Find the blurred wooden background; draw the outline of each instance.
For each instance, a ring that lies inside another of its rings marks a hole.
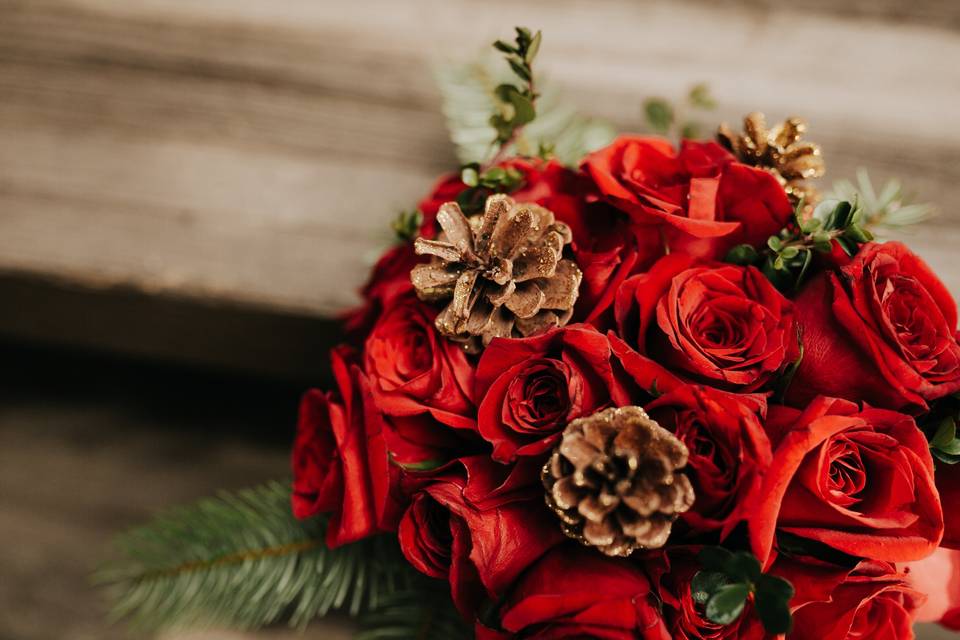
[[[325,349],[335,337],[331,317],[355,301],[354,290],[390,236],[386,226],[398,209],[411,207],[440,173],[455,167],[431,73],[432,64],[471,59],[518,23],[545,30],[540,66],[584,113],[606,117],[623,131],[641,127],[641,101],[652,94],[676,99],[694,82],[708,82],[720,104],[717,118],[733,121],[758,108],[774,119],[796,114],[810,119],[810,137],[823,145],[829,172],[825,185],[865,164],[877,181],[896,174],[920,199],[938,203],[942,216],[911,231],[908,239],[958,293],[960,278],[953,243],[960,240],[960,3],[953,0],[809,0],[800,6],[769,0],[594,0],[360,0],[349,3],[300,0],[0,0],[0,339],[9,342],[78,347],[294,381],[259,425],[287,419],[291,389],[322,376]],[[238,437],[228,457],[198,455],[211,441],[166,433],[164,425],[180,423],[203,433],[209,426],[182,395],[168,396],[169,412],[129,415],[121,400],[134,392],[113,390],[93,401],[43,393],[44,378],[38,374],[33,392],[7,394],[0,410],[0,546],[15,549],[0,557],[0,586],[8,570],[21,576],[57,574],[65,586],[44,596],[0,587],[0,638],[103,637],[87,599],[56,608],[54,601],[82,585],[91,560],[77,557],[78,539],[87,546],[163,504],[284,472],[282,444],[259,456],[261,444]],[[57,631],[51,610],[86,621],[72,635]],[[31,611],[38,627],[6,625],[11,611]],[[142,484],[126,481],[137,467],[116,462],[127,457],[148,466]],[[129,373],[145,389],[168,380]],[[150,467],[153,445],[171,453]],[[111,487],[125,486],[122,505],[110,499]],[[289,435],[290,422],[275,426],[281,441]],[[69,480],[98,470],[77,488]],[[94,369],[114,367],[95,359]]]
[[[543,28],[542,68],[585,113],[607,117],[623,131],[641,127],[641,101],[652,94],[678,98],[693,81],[709,82],[721,106],[717,119],[736,120],[749,110],[762,109],[774,118],[799,113],[811,121],[811,138],[823,143],[831,180],[868,164],[876,180],[897,174],[919,197],[937,202],[945,213],[937,222],[914,231],[913,243],[959,291],[960,273],[952,264],[952,245],[960,227],[960,165],[960,4],[952,0],[805,2],[803,10],[772,1],[665,2],[541,0],[414,1],[368,0],[348,4],[310,0],[0,0],[0,294],[17,302],[0,315],[0,333],[38,340],[66,342],[282,374],[309,375],[326,344],[315,321],[354,303],[354,290],[389,237],[387,223],[399,209],[412,206],[440,173],[455,167],[431,73],[432,63],[473,58],[518,23]]]

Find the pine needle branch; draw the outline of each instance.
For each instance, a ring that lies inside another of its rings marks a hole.
[[[928,203],[914,203],[909,196],[904,193],[900,181],[893,178],[886,182],[879,190],[875,188],[866,169],[861,167],[857,171],[856,183],[845,179],[836,181],[833,186],[833,193],[826,196],[858,203],[864,212],[864,223],[867,228],[873,230],[880,228],[888,229],[908,226],[925,222],[937,214],[936,206]]]
[[[235,628],[256,628],[282,619],[298,627],[334,609],[343,609],[354,615],[380,606],[385,597],[408,588],[415,575],[402,558],[394,538],[376,537],[332,550],[323,545],[326,522],[322,519],[299,521],[290,514],[289,483],[272,482],[260,487],[235,493],[228,493],[164,513],[147,525],[121,535],[116,542],[120,558],[101,570],[96,578],[112,592],[114,618],[128,618],[133,626],[143,630],[171,627],[225,626]]]
[[[471,629],[458,614],[451,601],[447,583],[420,576],[409,589],[399,591],[383,599],[378,607],[365,614],[361,624],[361,632],[356,636],[356,640],[431,640],[437,637],[452,640],[472,637]]]

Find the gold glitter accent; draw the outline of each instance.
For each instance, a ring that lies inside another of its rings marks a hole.
[[[572,421],[565,430],[561,440],[542,469],[541,476],[546,492],[545,501],[559,518],[561,528],[567,536],[610,556],[626,556],[638,549],[661,548],[667,541],[674,521],[694,503],[694,490],[683,470],[690,454],[684,444],[650,417],[638,406],[606,409],[590,416]]]
[[[572,316],[583,274],[572,260],[563,258],[563,249],[572,239],[569,226],[556,220],[552,211],[535,204],[519,204],[505,194],[488,196],[483,214],[468,220],[455,201],[446,203],[439,208],[437,220],[443,231],[436,240],[417,238],[414,248],[418,254],[433,256],[429,263],[417,265],[411,272],[411,280],[420,299],[431,302],[449,302],[436,318],[435,325],[440,333],[452,340],[462,342],[468,353],[477,353],[495,337],[519,337],[530,336],[567,323]]]
[[[763,113],[756,112],[746,115],[742,134],[735,134],[725,122],[718,128],[717,137],[718,142],[733,153],[742,163],[765,169],[775,176],[795,205],[802,200],[811,209],[819,200],[819,191],[805,181],[822,177],[825,173],[825,166],[819,145],[801,139],[806,132],[806,122],[800,118],[792,117],[768,130]]]

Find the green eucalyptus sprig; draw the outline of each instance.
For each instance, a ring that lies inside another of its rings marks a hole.
[[[519,80],[519,84],[511,83],[503,83],[497,86],[494,92],[500,103],[500,109],[490,117],[490,123],[496,131],[495,144],[499,145],[501,151],[505,151],[517,137],[524,126],[536,118],[535,102],[537,97],[532,64],[539,50],[542,38],[541,32],[532,33],[527,27],[516,27],[516,37],[514,43],[498,40],[492,45],[498,50],[506,54],[506,61]],[[500,158],[498,153],[490,164],[495,164]]]
[[[726,625],[733,623],[742,615],[749,598],[753,597],[754,607],[765,630],[771,634],[785,634],[791,631],[793,622],[788,603],[794,594],[794,587],[785,579],[762,572],[761,564],[754,555],[746,551],[732,552],[722,547],[706,547],[699,553],[698,558],[703,569],[695,574],[691,582],[691,595],[695,603],[701,606],[707,619],[717,624]]]
[[[479,163],[472,163],[462,166],[461,171],[461,181],[468,187],[457,196],[456,200],[462,211],[468,215],[481,211],[488,196],[494,193],[511,193],[524,184],[524,174],[514,167],[493,166],[484,170]]]
[[[854,255],[862,244],[873,240],[873,235],[864,225],[863,211],[856,201],[827,200],[820,203],[808,219],[802,218],[803,202],[799,203],[789,224],[777,234],[769,237],[765,246],[759,250],[752,245],[742,244],[730,249],[724,261],[736,264],[757,266],[778,289],[784,292],[799,290],[816,254],[830,254],[835,242],[849,255]]]

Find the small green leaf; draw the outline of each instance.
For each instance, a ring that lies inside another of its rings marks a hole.
[[[748,585],[741,583],[736,583],[721,586],[709,600],[705,609],[706,617],[711,621],[725,626],[735,621],[742,613],[750,591]]]
[[[528,83],[531,79],[531,75],[529,71],[522,61],[518,61],[512,58],[508,58],[507,61],[509,65],[516,75]]]
[[[407,471],[426,471],[433,470],[438,468],[447,462],[446,460],[425,460],[417,462],[403,463],[397,461],[391,458],[391,461],[397,466]]]
[[[461,181],[468,186],[475,187],[479,184],[479,175],[475,165],[464,166],[461,172]]]
[[[729,581],[725,574],[719,572],[701,571],[695,574],[690,584],[692,598],[698,604],[705,605],[712,595],[722,586],[729,583]]]
[[[933,437],[930,442],[931,446],[941,448],[955,440],[956,436],[956,430],[957,426],[952,416],[948,416],[940,423]]]
[[[757,613],[762,623],[764,628],[771,635],[789,634],[793,627],[793,620],[788,603],[777,601],[770,602],[762,601],[758,595],[757,604]]]
[[[681,128],[681,138],[686,139],[696,139],[702,136],[700,126],[698,123],[691,121],[686,121]]]
[[[752,553],[744,551],[737,551],[725,562],[725,572],[731,577],[744,582],[756,583],[761,578],[761,566],[758,560]]]
[[[716,108],[717,104],[715,100],[712,96],[708,85],[704,83],[699,83],[692,87],[688,95],[688,100],[692,106],[706,110],[711,110]]]
[[[814,232],[819,229],[822,223],[821,219],[814,217],[812,217],[799,223],[800,228],[803,233],[809,234]]]
[[[936,459],[945,464],[952,465],[957,464],[960,460],[960,455],[951,455],[944,452],[938,449],[932,449],[931,453]]]
[[[509,44],[501,40],[498,40],[493,43],[494,48],[502,52],[510,54],[514,54],[517,52],[516,48]]]
[[[674,121],[674,113],[673,108],[669,102],[661,98],[649,98],[644,103],[644,111],[648,124],[657,132],[663,134],[668,133]]]
[[[540,31],[537,31],[530,42],[525,55],[525,59],[527,66],[531,65],[539,51],[542,39],[542,35]]]
[[[743,266],[749,265],[755,263],[759,256],[756,250],[752,245],[746,244],[742,244],[734,247],[728,252],[725,258],[726,262]]]
[[[873,238],[872,234],[864,228],[856,224],[851,224],[845,231],[844,236],[853,240],[859,243],[865,243],[871,241]]]
[[[757,595],[769,599],[776,599],[784,601],[789,601],[795,594],[795,590],[792,584],[788,581],[780,577],[764,574],[759,580],[757,584]]]
[[[716,546],[704,547],[698,554],[698,559],[703,568],[710,571],[719,572],[725,572],[728,563],[733,556],[732,552],[722,547]]]
[[[785,260],[790,260],[798,256],[800,249],[795,246],[788,246],[783,248],[781,255]]]
[[[397,240],[402,243],[412,242],[417,237],[421,225],[423,221],[423,214],[418,210],[412,211],[401,211],[391,224],[391,227],[396,235]]]
[[[767,246],[773,251],[777,252],[781,250],[782,246],[782,242],[778,236],[770,236],[767,242]]]

